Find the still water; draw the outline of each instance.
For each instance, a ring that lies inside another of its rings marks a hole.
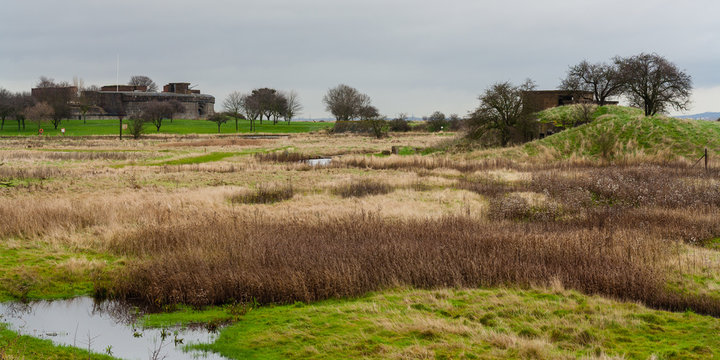
[[[305,160],[306,163],[312,166],[326,166],[330,164],[332,160],[331,158],[319,158],[317,159],[311,159]]]
[[[124,359],[205,359],[212,360],[225,358],[213,353],[194,351],[186,352],[182,350],[188,344],[213,342],[217,335],[203,328],[166,328],[164,338],[162,329],[142,329],[134,322],[140,315],[135,309],[116,302],[97,303],[90,297],[80,297],[69,300],[43,301],[27,303],[0,303],[0,322],[9,324],[11,329],[21,334],[51,340],[54,344],[70,345],[100,353],[110,353],[116,357]]]

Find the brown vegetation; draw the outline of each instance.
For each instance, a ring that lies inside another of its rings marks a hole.
[[[393,187],[386,183],[376,181],[369,179],[356,179],[338,186],[332,189],[333,194],[346,198],[351,197],[361,197],[371,195],[387,194],[393,190]]]
[[[222,216],[201,213],[192,220],[142,228],[118,235],[111,243],[112,251],[139,259],[128,266],[114,290],[116,295],[159,304],[181,302],[197,305],[221,303],[230,299],[256,299],[262,302],[312,301],[332,297],[356,296],[369,291],[401,285],[429,288],[455,286],[550,285],[550,281],[560,281],[564,286],[589,293],[642,302],[650,306],[677,311],[688,309],[707,314],[720,315],[720,299],[706,294],[681,294],[667,288],[671,275],[665,265],[672,258],[677,240],[692,243],[720,235],[720,226],[714,219],[718,214],[717,184],[692,170],[647,167],[622,169],[609,168],[580,171],[542,171],[530,182],[516,184],[512,189],[500,184],[501,191],[480,190],[490,196],[491,219],[451,216],[438,219],[383,219],[367,213],[338,217],[330,220],[290,218],[282,222],[230,212]]]
[[[268,204],[290,199],[294,196],[294,190],[290,182],[283,184],[258,184],[256,189],[253,191],[245,191],[230,197],[230,201],[234,203],[255,204]]]
[[[60,155],[56,160],[45,156],[59,151],[16,150],[33,156],[4,157],[12,164],[0,166],[0,177],[16,179],[45,178],[43,193],[20,188],[4,189],[0,204],[0,238],[39,241],[116,255],[124,259],[112,284],[103,283],[98,292],[158,305],[181,302],[200,306],[230,301],[291,302],[350,296],[396,286],[412,286],[426,288],[496,286],[548,286],[558,283],[569,289],[639,302],[662,309],[695,311],[720,316],[720,297],[717,292],[686,287],[688,274],[705,274],[707,260],[697,261],[684,250],[708,243],[720,236],[720,184],[717,170],[692,169],[689,162],[646,161],[653,165],[638,165],[640,158],[611,166],[603,161],[582,158],[552,163],[522,163],[498,157],[473,160],[454,155],[373,157],[348,155],[333,159],[331,166],[315,168],[293,163],[309,154],[387,149],[405,139],[363,141],[353,146],[326,145],[325,138],[305,138],[308,145],[293,152],[229,158],[220,161],[185,165],[112,167],[124,155]],[[159,160],[201,153],[205,149],[157,150],[160,145],[151,140],[130,144]],[[101,154],[109,154],[115,143],[105,142]],[[59,149],[76,148],[76,143],[56,143]],[[83,162],[65,162],[58,168],[52,162],[76,159]]]

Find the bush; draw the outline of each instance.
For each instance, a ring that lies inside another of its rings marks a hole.
[[[143,127],[145,122],[145,120],[139,117],[135,117],[137,118],[132,118],[127,120],[129,134],[133,136],[134,140],[140,138],[144,131]]]
[[[464,128],[464,120],[461,118],[456,114],[453,114],[448,118],[447,123],[447,128],[445,129],[452,131],[459,131]]]
[[[245,191],[235,195],[230,198],[230,201],[234,203],[255,204],[268,204],[290,199],[294,196],[294,190],[291,183],[286,184],[273,184],[269,185],[265,184],[259,184],[255,191]]]
[[[411,128],[409,123],[406,119],[402,118],[397,118],[390,121],[389,122],[389,130],[395,132],[407,132],[411,130]]]
[[[332,129],[332,133],[371,133],[370,124],[363,121],[336,121],[334,126]]]
[[[359,180],[353,180],[352,182],[336,187],[331,191],[335,194],[345,198],[352,197],[363,197],[369,195],[374,195],[385,194],[390,192],[394,189],[388,184],[367,179],[363,179]]]
[[[445,116],[442,112],[436,111],[427,119],[427,130],[431,132],[436,132],[444,130],[448,130],[448,122]]]

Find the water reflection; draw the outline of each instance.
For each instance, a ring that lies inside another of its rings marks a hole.
[[[332,160],[331,158],[319,158],[317,159],[311,159],[305,160],[306,163],[312,166],[326,166],[330,164]]]
[[[149,359],[153,358],[180,359],[226,359],[216,354],[193,351],[184,353],[183,348],[188,344],[213,342],[217,335],[201,328],[192,328],[144,329],[138,327],[136,321],[143,313],[137,308],[116,301],[96,302],[88,296],[67,300],[33,302],[28,304],[16,303],[0,303],[0,322],[9,324],[11,329],[21,334],[50,340],[57,344],[70,345],[100,353],[110,353],[116,357],[126,359]]]

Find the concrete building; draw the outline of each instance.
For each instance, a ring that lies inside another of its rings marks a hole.
[[[123,85],[119,86],[115,85],[103,86],[100,91],[87,92],[83,94],[91,99],[91,103],[102,109],[102,112],[88,113],[88,118],[96,118],[117,117],[120,109],[128,116],[139,116],[145,104],[152,101],[178,101],[184,108],[184,112],[174,115],[178,118],[189,119],[206,119],[214,114],[214,107],[215,99],[212,95],[201,94],[199,90],[189,90],[189,83],[171,83],[164,86],[163,92],[145,92],[146,87]]]
[[[215,99],[212,95],[201,94],[199,90],[190,89],[190,83],[171,83],[164,86],[163,92],[146,92],[147,87],[143,86],[121,85],[110,85],[104,86],[98,91],[84,91],[79,98],[76,94],[78,89],[74,87],[36,88],[32,89],[32,95],[39,99],[48,99],[61,98],[70,105],[72,117],[81,118],[81,103],[89,104],[90,108],[84,116],[88,119],[116,119],[120,114],[124,117],[132,117],[140,115],[145,104],[152,101],[177,101],[183,106],[184,112],[175,114],[175,118],[192,119],[206,119],[214,114],[214,107]]]
[[[526,113],[533,113],[554,107],[578,103],[589,102],[594,102],[594,94],[590,91],[576,91],[578,92],[559,90],[540,90],[536,91],[527,91],[523,92],[523,108]]]

